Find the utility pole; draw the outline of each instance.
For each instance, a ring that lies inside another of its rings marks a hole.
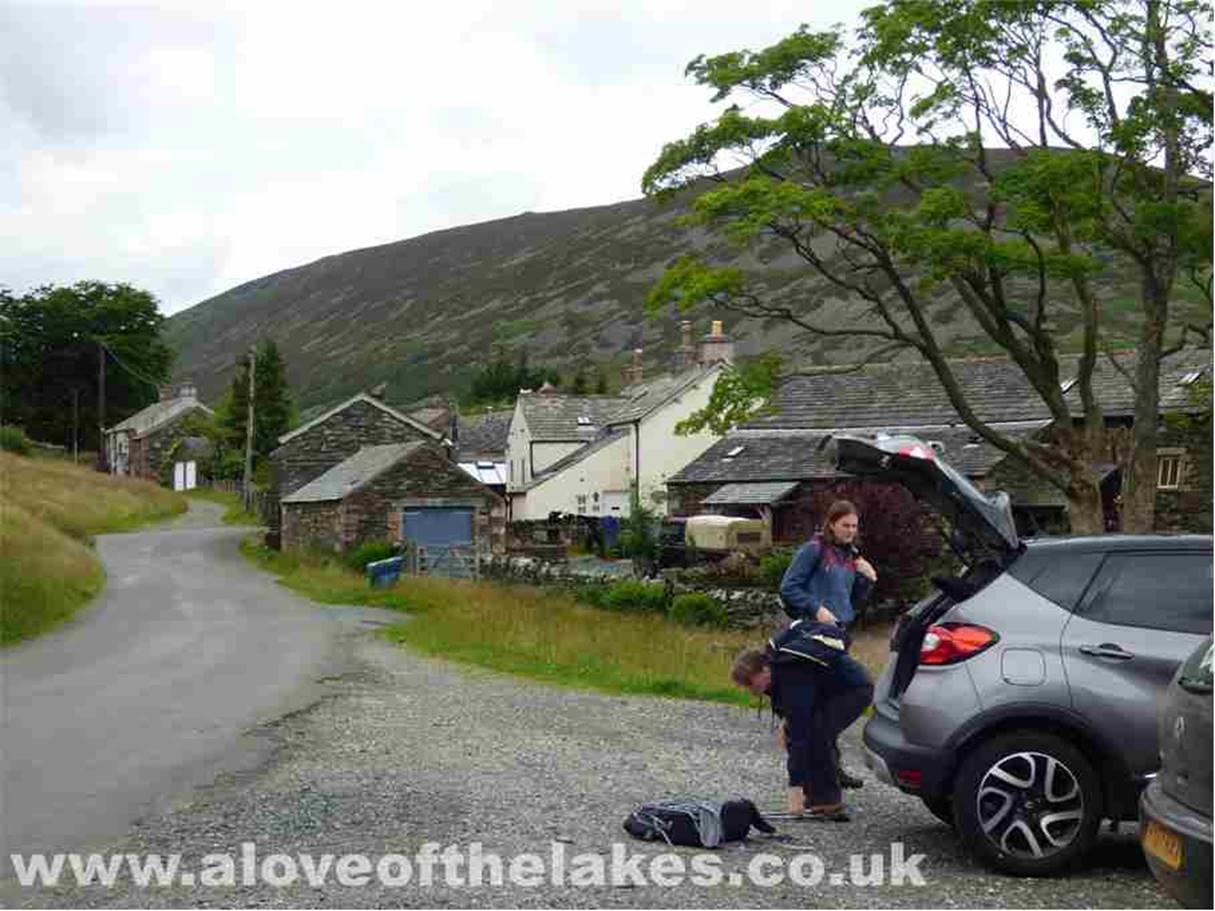
[[[106,449],[105,428],[105,400],[106,396],[105,379],[105,363],[106,359],[104,343],[98,339],[99,367],[98,400],[99,444],[98,465],[100,471],[107,472],[109,468]]]
[[[246,445],[243,485],[243,501],[245,510],[250,511],[252,496],[252,464],[253,458],[254,424],[255,373],[256,365],[256,346],[250,348],[249,361],[249,376]]]

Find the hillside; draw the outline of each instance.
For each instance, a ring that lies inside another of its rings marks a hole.
[[[322,405],[382,382],[389,400],[399,402],[461,387],[475,365],[489,357],[495,343],[567,372],[591,360],[610,365],[609,375],[616,375],[633,347],[643,347],[650,365],[666,358],[678,342],[677,316],[646,318],[642,305],[646,292],[674,257],[709,241],[673,224],[683,208],[642,199],[585,209],[519,216],[436,232],[389,244],[335,255],[238,286],[172,317],[168,322],[169,340],[180,351],[176,374],[194,378],[205,400],[216,398],[230,378],[234,359],[258,337],[273,336],[288,361],[290,381],[304,410]],[[838,327],[861,318],[861,310],[779,245],[758,257],[713,245],[714,253],[760,273],[771,297],[813,299],[816,322]],[[862,351],[862,341],[809,339],[784,324],[747,321],[707,310],[694,315],[702,332],[709,316],[724,318],[742,356],[774,347],[800,363],[853,362]],[[992,351],[952,296],[942,295],[935,319],[956,354]],[[1134,281],[1110,276],[1114,334],[1129,337],[1134,325]],[[1075,319],[1058,325],[1065,347]]]

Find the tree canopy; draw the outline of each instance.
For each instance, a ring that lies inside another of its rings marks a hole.
[[[859,30],[814,32],[804,26],[769,48],[696,58],[686,72],[718,101],[733,101],[716,119],[666,147],[642,179],[645,193],[658,197],[689,189],[696,194],[688,221],[744,246],[786,244],[826,288],[858,310],[844,326],[822,318],[814,298],[770,300],[753,274],[692,255],[675,262],[648,295],[649,307],[689,307],[706,300],[748,316],[782,320],[821,337],[863,340],[869,360],[909,352],[929,362],[957,412],[978,434],[1067,494],[1076,530],[1101,531],[1099,481],[1092,464],[1109,451],[1105,422],[1091,384],[1096,361],[1109,350],[1102,323],[1110,274],[1121,269],[1141,291],[1137,373],[1127,377],[1137,396],[1134,444],[1125,448],[1128,486],[1143,476],[1131,525],[1150,524],[1159,360],[1189,337],[1209,338],[1211,221],[1208,185],[1211,132],[1209,5],[1187,0],[1079,0],[1008,3],[997,0],[893,0],[865,11]],[[1014,440],[981,418],[956,380],[939,317],[943,304],[958,305],[995,345],[1019,366],[1055,420],[1048,440]],[[1180,327],[1169,322],[1169,303],[1180,278],[1206,301],[1206,318]],[[1081,356],[1077,377],[1059,375],[1064,326]],[[1075,421],[1061,384],[1074,378],[1083,413]]]
[[[264,458],[277,447],[279,437],[292,428],[298,419],[286,374],[286,364],[274,340],[266,339],[257,344],[254,383],[254,431],[253,448],[255,456]],[[224,450],[237,455],[223,461],[227,464],[242,464],[247,431],[249,375],[249,357],[246,353],[237,363],[237,368],[225,397],[216,411],[222,433]]]
[[[81,448],[98,449],[98,402],[99,362],[104,350],[106,361],[106,426],[110,426],[158,399],[157,386],[168,379],[174,355],[161,338],[163,319],[152,294],[127,284],[84,281],[68,286],[47,285],[18,295],[0,288],[0,409],[6,423],[22,425],[32,438],[72,447],[73,399],[78,403]]]

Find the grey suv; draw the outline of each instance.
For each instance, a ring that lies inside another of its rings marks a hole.
[[[1095,839],[1101,819],[1135,819],[1140,790],[1159,768],[1157,725],[1163,697],[1173,673],[1212,630],[1212,539],[1208,536],[1099,536],[1020,541],[1005,494],[983,494],[921,441],[906,436],[836,437],[832,440],[838,468],[851,474],[895,480],[944,515],[953,528],[952,542],[968,569],[958,578],[937,580],[938,590],[902,617],[891,639],[891,658],[875,687],[874,712],[863,732],[867,763],[881,779],[921,798],[932,812],[958,830],[963,842],[988,864],[1025,876],[1055,872],[1085,853]]]

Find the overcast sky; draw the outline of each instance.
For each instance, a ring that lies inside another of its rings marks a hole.
[[[706,92],[683,77],[684,66],[695,55],[768,45],[806,22],[822,27],[848,22],[873,0],[750,0],[503,2],[428,0],[424,3],[292,2],[116,4],[0,1],[0,282],[18,292],[42,283],[93,279],[130,282],[154,292],[170,314],[245,281],[330,254],[487,219],[613,202],[638,196],[640,176],[664,144],[714,115]]]

